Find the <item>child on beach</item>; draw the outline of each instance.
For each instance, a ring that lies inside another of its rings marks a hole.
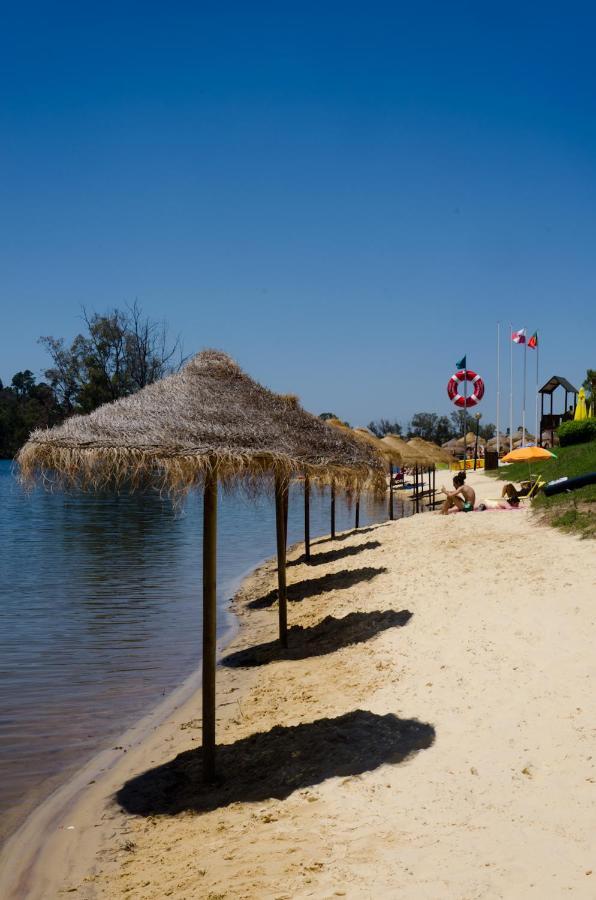
[[[465,484],[466,472],[459,472],[454,476],[453,481],[454,490],[450,491],[443,487],[442,492],[446,494],[446,499],[440,511],[441,514],[446,515],[451,508],[455,507],[460,511],[468,512],[473,511],[476,499],[475,492],[471,487]]]

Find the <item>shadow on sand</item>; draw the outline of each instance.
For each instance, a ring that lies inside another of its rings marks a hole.
[[[150,770],[128,781],[116,794],[117,803],[128,813],[144,816],[157,815],[173,815],[186,811],[196,812],[213,810],[235,802],[256,802],[272,798],[284,799],[297,790],[318,784],[331,777],[349,777],[373,770],[384,764],[397,764],[416,752],[430,747],[434,743],[435,731],[431,725],[414,720],[403,720],[392,714],[382,716],[364,710],[356,710],[342,716],[288,727],[277,726],[267,732],[257,734],[217,748],[217,772],[224,773],[214,785],[202,784],[202,749],[198,748],[180,754],[168,763]]]
[[[314,597],[332,590],[346,589],[365,581],[369,581],[381,574],[388,572],[386,567],[364,567],[350,570],[345,570],[310,579],[304,579],[293,584],[287,586],[287,600],[293,602],[300,602],[307,598]],[[246,605],[251,609],[261,609],[271,607],[277,600],[278,593],[276,587],[264,595],[251,601]]]
[[[278,660],[297,660],[329,654],[343,647],[364,642],[386,629],[405,626],[412,616],[409,610],[389,611],[353,612],[339,619],[329,615],[314,627],[294,626],[288,630],[288,648],[282,648],[277,640],[241,650],[223,657],[221,664],[231,668],[260,666]]]
[[[308,564],[312,566],[320,565],[336,561],[342,559],[354,556],[364,551],[375,549],[381,546],[380,542],[375,540],[354,546],[347,546],[315,554],[311,554],[310,560]],[[307,563],[303,554],[296,559],[287,562],[287,567]]]
[[[349,530],[339,534],[337,534],[335,538],[328,536],[311,541],[311,548],[324,544],[338,541],[342,541],[355,536],[372,532],[384,527],[390,523],[387,522],[382,522],[357,529]]]

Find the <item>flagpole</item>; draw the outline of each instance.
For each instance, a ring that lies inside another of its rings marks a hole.
[[[536,445],[541,447],[541,437],[539,417],[539,392],[539,345],[540,343],[537,335],[536,352],[536,380],[535,403],[535,410],[536,432],[535,430]]]
[[[500,321],[497,324],[497,386],[496,409],[496,429],[497,435],[496,442],[497,456],[500,457]]]
[[[509,413],[509,450],[512,451],[513,447],[513,349],[512,351],[513,343],[513,332],[512,323],[510,323],[510,390]]]
[[[463,471],[467,472],[467,440],[466,442],[467,434],[466,430],[467,420],[467,383],[468,385],[467,376],[467,352],[465,356],[464,377],[464,411],[463,418],[464,440],[464,460]]]
[[[523,375],[523,395],[522,418],[522,446],[526,446],[526,386],[527,380],[526,376],[527,364],[527,336],[524,339],[524,352]],[[524,331],[527,335],[527,329],[524,328]]]

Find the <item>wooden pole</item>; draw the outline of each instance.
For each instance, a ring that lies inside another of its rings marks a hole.
[[[389,462],[389,506],[388,511],[390,520],[394,520],[393,485],[393,466],[392,462]]]
[[[281,476],[276,475],[275,484],[276,526],[278,569],[278,601],[279,623],[279,640],[282,647],[287,647],[287,599],[286,576],[286,540],[284,523],[285,511],[285,496],[288,489]]]
[[[205,478],[203,506],[203,649],[202,672],[202,738],[203,760],[203,781],[212,782],[215,777],[215,709],[216,695],[215,691],[216,651],[216,564],[217,538],[217,475],[210,471]]]
[[[415,512],[418,513],[419,511],[419,487],[418,483],[419,473],[418,463],[415,466]]]
[[[284,492],[284,525],[285,545],[287,551],[288,531],[288,525],[289,503],[289,485],[287,485]]]
[[[335,517],[336,507],[336,498],[335,483],[336,482],[332,481],[331,488],[331,539],[335,539],[336,535]]]
[[[355,529],[358,529],[360,524],[360,496],[359,493],[356,500],[355,509]]]
[[[304,532],[305,558],[306,562],[310,562],[311,557],[310,548],[310,485],[309,476],[305,476],[304,483]]]

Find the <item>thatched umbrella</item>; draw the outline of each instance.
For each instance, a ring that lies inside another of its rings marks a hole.
[[[419,466],[428,463],[428,450],[421,451],[419,447],[410,441],[406,441],[397,434],[386,434],[384,438],[381,438],[382,443],[390,447],[394,452],[399,454],[400,461],[400,465],[412,467],[415,473],[414,477],[416,482],[416,493],[413,495],[416,502],[416,509],[417,513],[419,509],[418,500],[418,470]]]
[[[374,450],[378,453],[388,467],[389,473],[389,487],[388,514],[390,520],[394,520],[393,487],[393,464],[401,465],[401,455],[399,451],[373,434],[369,429],[361,427],[354,428],[354,433],[358,438],[366,443]]]
[[[205,779],[213,779],[215,768],[216,556],[217,481],[231,486],[240,480],[253,490],[274,478],[278,553],[280,637],[283,643],[286,633],[284,493],[291,475],[307,475],[324,483],[337,482],[349,491],[360,491],[367,483],[384,489],[383,471],[375,455],[352,437],[326,427],[321,420],[303,411],[297,403],[275,394],[253,381],[225,354],[210,349],[194,357],[181,372],[171,375],[131,396],[103,406],[86,416],[74,416],[58,427],[34,431],[17,457],[24,480],[38,478],[68,488],[95,489],[111,488],[132,490],[154,487],[175,496],[184,494],[196,486],[203,486],[203,768]]]
[[[476,434],[472,432],[468,432],[465,437],[458,438],[457,444],[458,448],[462,448],[465,446],[467,447],[474,444],[476,440]],[[478,443],[483,446],[486,444],[486,440],[479,436],[478,437]]]
[[[336,533],[336,486],[334,480],[331,484],[330,522],[330,535],[331,539],[335,539]],[[344,422],[337,418],[333,417],[325,420],[326,425],[339,429],[345,433],[352,433],[352,429]],[[308,495],[305,492],[305,503]],[[358,509],[359,501],[357,498],[357,511]],[[306,519],[306,508],[305,510],[305,521]]]

